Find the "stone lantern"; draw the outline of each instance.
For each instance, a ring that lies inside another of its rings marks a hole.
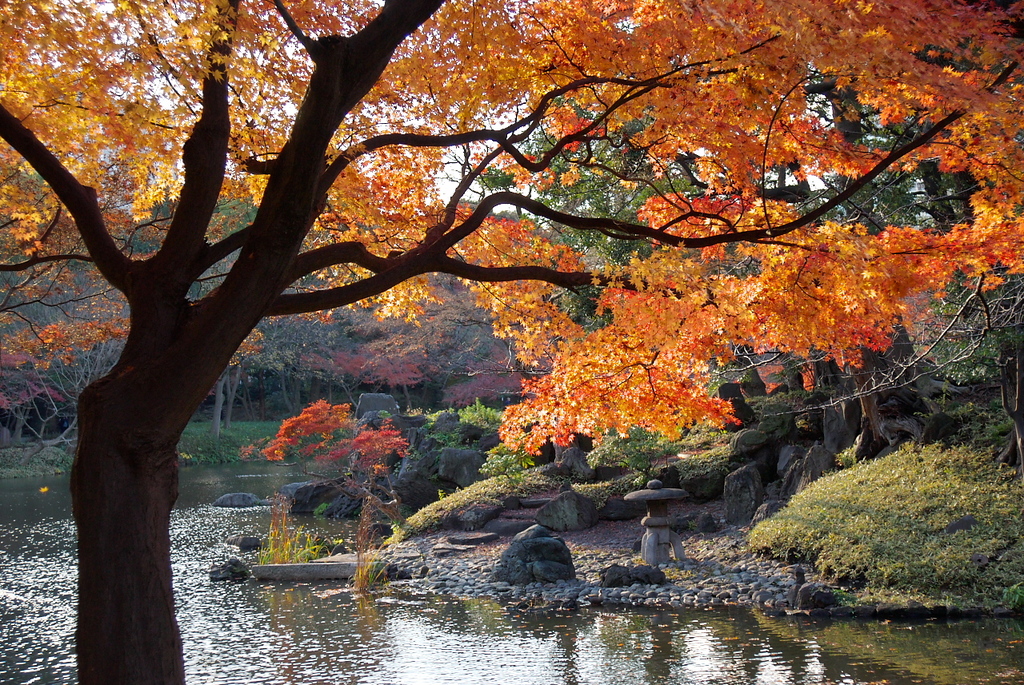
[[[668,508],[668,501],[686,498],[690,495],[684,490],[677,488],[664,488],[660,480],[652,480],[647,483],[646,489],[630,492],[623,497],[628,501],[641,501],[647,504],[648,515],[641,521],[646,529],[641,542],[641,557],[648,564],[655,566],[669,562],[671,550],[677,559],[682,559],[684,555],[680,537],[669,527]]]

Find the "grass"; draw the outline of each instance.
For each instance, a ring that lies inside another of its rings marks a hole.
[[[231,429],[222,429],[219,440],[209,434],[210,422],[191,422],[186,428],[178,445],[178,449],[182,463],[187,465],[233,463],[241,460],[240,451],[245,447],[265,438],[275,435],[281,422],[268,421],[264,422],[233,422]]]
[[[329,552],[327,542],[308,534],[300,526],[293,529],[289,523],[288,516],[289,503],[282,499],[277,499],[272,506],[272,516],[269,533],[264,544],[259,553],[258,558],[260,564],[305,563],[324,556]]]
[[[1024,578],[1024,524],[1021,507],[1024,502],[1024,484],[1012,480],[1012,471],[996,466],[987,452],[965,447],[950,448],[909,446],[882,459],[865,462],[823,478],[793,498],[784,510],[751,530],[748,541],[752,551],[792,561],[808,560],[829,577],[862,588],[861,596],[872,601],[914,599],[958,605],[994,606],[1002,603],[1004,591]],[[969,514],[980,522],[974,528],[947,535],[943,532],[948,523]],[[986,555],[990,563],[980,565],[972,562],[972,555]]]
[[[64,450],[57,447],[47,447],[28,457],[37,447],[32,445],[24,447],[13,447],[0,449],[0,478],[15,478],[44,476],[61,474],[69,471],[73,461],[73,456]]]

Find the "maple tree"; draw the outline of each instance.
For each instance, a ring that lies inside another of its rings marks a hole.
[[[10,252],[6,272],[52,262],[86,263],[127,302],[131,325],[118,364],[81,394],[72,490],[79,545],[78,667],[80,683],[181,683],[185,678],[171,586],[168,524],[177,489],[177,437],[243,341],[262,318],[371,302],[386,312],[414,319],[435,272],[466,279],[523,361],[552,371],[527,385],[532,398],[509,410],[505,437],[529,442],[637,425],[670,433],[693,420],[724,416],[728,407],[703,388],[710,359],[729,360],[735,345],[800,353],[816,348],[849,360],[860,349],[883,348],[911,298],[939,291],[953,276],[1019,268],[1020,144],[1020,22],[1011,4],[948,0],[758,2],[754,0],[459,0],[317,1],[169,0],[163,3],[12,0],[0,7],[0,131],[3,178],[39,178],[41,199],[6,181],[0,199],[6,227],[32,254]],[[886,173],[923,164],[975,179],[969,223],[866,225],[852,207]],[[538,199],[543,188],[580,184],[638,193],[632,202],[557,208]],[[579,322],[558,306],[561,289],[591,292],[594,319]],[[44,237],[59,207],[78,249],[58,249]],[[897,134],[854,136],[850,106]]]

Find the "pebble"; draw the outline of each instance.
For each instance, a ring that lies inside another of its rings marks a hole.
[[[600,586],[600,572],[614,563],[630,566],[638,564],[635,553],[629,550],[574,550],[573,557],[578,579],[550,584],[532,583],[524,586],[492,581],[491,573],[504,544],[480,551],[461,551],[451,555],[444,548],[441,555],[434,555],[430,538],[418,538],[381,551],[382,560],[410,574],[410,579],[392,581],[392,586],[460,597],[491,597],[515,606],[523,605],[532,610],[541,610],[540,603],[547,603],[546,609],[594,605],[642,606],[656,608],[743,606],[786,608],[786,589],[796,583],[785,564],[745,555],[739,560],[724,561],[714,558],[715,549],[700,549],[701,557],[675,560],[660,566],[670,578],[666,585],[634,585],[628,588],[604,588]],[[813,577],[813,569],[807,567],[809,583]]]

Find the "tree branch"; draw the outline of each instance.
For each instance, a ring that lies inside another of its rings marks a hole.
[[[290,14],[281,0],[274,0],[274,4],[289,30],[298,40],[303,47],[311,57],[316,58],[315,52],[317,48],[317,43],[308,37],[298,25]]]
[[[129,288],[128,273],[132,263],[118,249],[107,229],[93,188],[82,185],[39,139],[32,131],[25,127],[17,117],[0,104],[0,136],[29,163],[50,187],[71,214],[93,260],[104,277],[117,289],[127,293]]]
[[[42,257],[34,257],[16,264],[4,264],[0,265],[0,272],[17,272],[27,270],[39,264],[73,260],[88,262],[94,261],[90,256],[79,254],[62,254]]]

